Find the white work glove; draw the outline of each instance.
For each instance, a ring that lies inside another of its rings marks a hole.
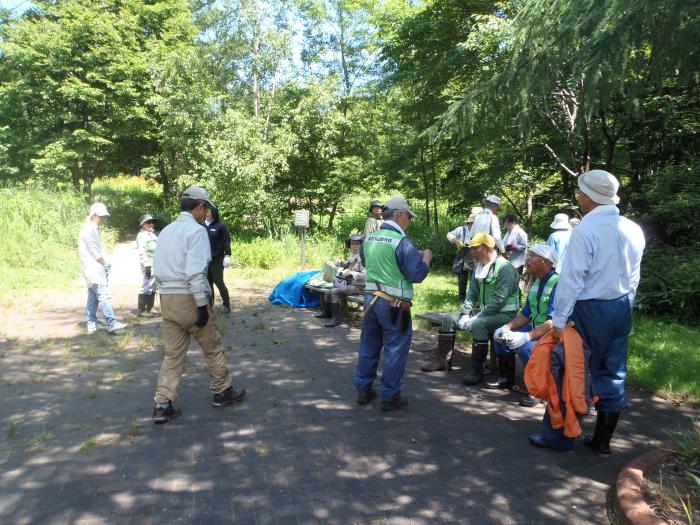
[[[229,256],[225,256],[223,260],[223,266],[224,268],[228,268],[231,264],[231,257]]]
[[[470,331],[474,321],[478,318],[478,315],[477,315],[470,317],[465,314],[460,319],[458,323],[458,326],[463,330]]]
[[[503,326],[497,329],[494,333],[494,339],[495,339],[500,342],[504,340],[510,332],[510,327],[509,329],[508,325],[503,325]]]
[[[506,343],[509,349],[514,350],[526,344],[531,340],[529,332],[511,332],[506,339]]]

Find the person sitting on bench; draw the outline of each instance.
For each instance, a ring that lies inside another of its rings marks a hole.
[[[527,270],[535,279],[528,292],[526,303],[517,317],[494,332],[494,349],[499,359],[506,359],[511,361],[513,366],[507,367],[508,371],[515,369],[515,353],[519,356],[524,366],[526,366],[537,340],[552,329],[552,317],[554,313],[554,301],[559,275],[555,270],[558,260],[557,250],[546,244],[536,244],[528,250],[526,261]],[[495,381],[485,383],[486,387],[495,389],[504,388],[513,381],[513,377],[500,375]],[[520,401],[520,406],[533,407],[541,403],[541,399],[525,394]]]
[[[476,263],[467,297],[459,311],[445,315],[439,334],[437,356],[435,361],[420,368],[425,372],[446,370],[448,365],[447,359],[454,346],[456,329],[470,330],[473,338],[471,364],[467,366],[462,379],[465,385],[473,385],[481,382],[483,375],[483,364],[487,356],[490,338],[498,327],[512,320],[518,311],[519,276],[513,265],[497,253],[495,249],[496,242],[489,233],[477,233],[468,244]],[[509,365],[506,361],[499,359],[499,368]]]
[[[357,233],[353,233],[345,242],[346,248],[350,249],[350,254],[347,260],[343,261],[337,261],[337,265],[339,270],[335,278],[333,288],[329,289],[325,296],[324,309],[315,317],[324,318],[330,318],[325,327],[334,327],[340,325],[340,298],[352,295],[364,295],[366,272],[360,257],[360,251],[364,237]]]

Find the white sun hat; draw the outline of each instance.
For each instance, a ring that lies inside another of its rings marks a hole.
[[[569,223],[569,218],[567,214],[563,213],[559,213],[555,215],[554,220],[551,224],[550,227],[555,230],[567,230],[571,229],[571,225]]]
[[[605,205],[618,204],[620,200],[617,194],[619,187],[619,181],[611,174],[603,170],[592,170],[583,174],[578,177],[578,185],[581,191],[590,197],[596,204]]]

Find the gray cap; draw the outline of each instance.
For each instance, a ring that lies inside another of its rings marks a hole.
[[[149,222],[154,222],[154,217],[150,214],[146,213],[141,216],[139,220],[139,226],[142,226],[144,223]]]
[[[350,248],[350,245],[352,241],[356,241],[363,242],[364,238],[361,234],[357,233],[353,233],[345,240],[345,244],[346,248]]]
[[[488,195],[485,199],[486,202],[489,202],[500,206],[501,204],[501,199],[498,197],[494,195]]]
[[[578,185],[581,191],[590,197],[596,203],[602,205],[614,205],[618,204],[620,200],[617,194],[619,187],[619,181],[611,174],[603,170],[592,170],[583,174],[578,177]]]
[[[541,243],[532,246],[527,250],[532,253],[533,253],[542,257],[548,260],[555,266],[558,264],[559,260],[558,254],[554,248],[547,244]]]
[[[189,187],[182,195],[181,198],[186,198],[205,201],[209,207],[213,206],[208,193],[203,187]]]
[[[404,198],[400,197],[393,197],[384,205],[384,209],[387,210],[406,211],[412,218],[418,216],[412,211],[408,202]]]
[[[375,198],[370,204],[369,209],[370,213],[372,212],[372,208],[373,208],[376,206],[383,208],[383,206],[380,200],[376,200]]]

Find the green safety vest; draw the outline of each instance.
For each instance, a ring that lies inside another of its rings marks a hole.
[[[479,300],[481,311],[492,301],[495,292],[497,276],[501,268],[505,265],[510,264],[505,258],[498,256],[489,270],[485,278],[477,280],[479,284]],[[506,299],[506,302],[499,312],[517,312],[518,308],[518,289],[514,293]]]
[[[405,278],[398,265],[395,252],[400,242],[405,236],[393,230],[387,229],[380,229],[367,236],[363,243],[363,250],[365,259],[366,277],[366,291],[375,291],[380,290],[393,297],[406,300],[413,299],[413,285]]]
[[[545,284],[545,285],[539,300],[537,299],[537,295],[540,284],[539,278],[533,282],[528,293],[528,297],[531,313],[531,323],[535,328],[547,321],[547,315],[549,308],[549,301],[552,291],[558,282],[560,277],[558,273],[553,273]]]

